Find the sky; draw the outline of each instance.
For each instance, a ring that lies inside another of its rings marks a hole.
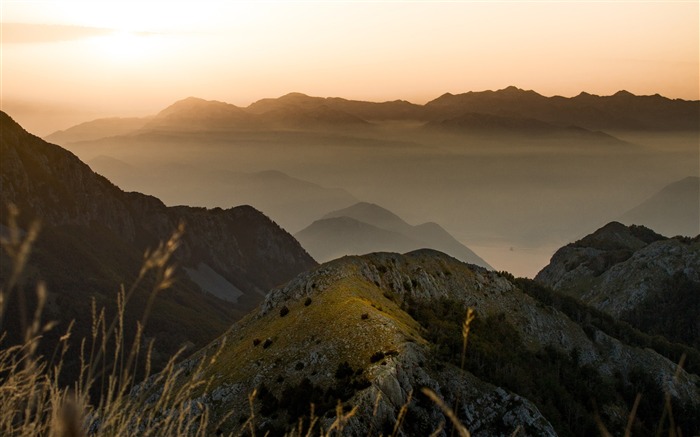
[[[193,96],[245,106],[261,98],[280,96],[293,91],[319,96],[335,96],[374,101],[402,99],[422,104],[447,92],[457,93],[515,86],[548,95],[574,96],[582,91],[607,96],[623,88],[635,94],[660,94],[672,98],[699,99],[700,1],[591,1],[585,2],[563,1],[362,2],[236,1],[23,1],[1,0],[2,54],[2,109],[40,135],[100,116],[138,116],[153,114],[177,100]]]

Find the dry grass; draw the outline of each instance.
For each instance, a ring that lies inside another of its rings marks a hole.
[[[40,323],[47,294],[45,286],[41,283],[37,287],[37,305],[30,319],[24,306],[25,299],[17,282],[27,262],[31,247],[39,232],[39,226],[35,223],[24,233],[16,225],[17,210],[11,207],[9,214],[9,233],[0,243],[12,262],[12,270],[7,281],[0,290],[0,328],[9,298],[16,292],[21,314],[23,339],[21,344],[9,345],[4,329],[0,337],[0,436],[37,436],[62,437],[139,435],[144,436],[196,436],[221,435],[220,429],[233,412],[214,422],[207,406],[196,400],[211,387],[225,343],[225,338],[220,339],[218,348],[213,354],[199,354],[196,362],[189,367],[175,364],[181,359],[182,350],[170,359],[164,369],[155,375],[151,375],[151,355],[154,344],[143,344],[143,333],[157,295],[172,284],[174,269],[171,259],[180,242],[184,229],[181,225],[169,240],[146,254],[139,276],[128,289],[122,286],[117,294],[117,314],[112,321],[106,320],[105,310],[92,305],[92,328],[90,337],[81,339],[79,352],[80,370],[78,378],[68,387],[59,383],[65,357],[69,350],[72,322],[60,338],[53,358],[49,360],[37,354],[37,348],[45,333],[55,328],[55,323]],[[339,402],[334,421],[325,430],[311,405],[308,421],[300,420],[297,427],[288,432],[288,437],[341,436],[349,421],[356,413],[356,407],[347,413]],[[156,279],[142,316],[135,328],[135,339],[131,345],[125,345],[129,327],[124,325],[124,311],[129,300],[147,275],[154,275]],[[453,409],[432,390],[425,388],[421,391],[440,408],[460,437],[470,437],[469,430],[459,421],[457,398]],[[256,411],[254,403],[257,392],[253,391],[249,397],[249,416],[238,435],[256,436]],[[463,345],[460,365],[463,371],[471,323],[474,319],[474,311],[469,307],[462,328]],[[660,431],[665,420],[670,422],[671,436],[678,436],[673,419],[670,394],[667,392]],[[411,395],[400,410],[391,437],[402,435],[401,427],[412,399]],[[630,414],[625,436],[630,436],[639,399],[638,395]],[[442,421],[431,435],[442,435],[445,425]],[[139,381],[134,380],[138,369],[143,369],[145,377]],[[601,435],[610,434],[598,417]],[[377,397],[374,408],[374,417],[380,401]],[[367,298],[361,293],[353,299]],[[518,426],[513,435],[522,431]]]
[[[142,269],[135,283],[127,290],[123,286],[117,296],[118,315],[111,321],[106,321],[104,309],[98,311],[93,302],[91,337],[81,339],[79,352],[80,366],[79,376],[69,387],[59,383],[65,356],[69,351],[72,323],[60,338],[54,358],[48,359],[36,352],[44,334],[55,327],[54,323],[40,323],[47,294],[43,283],[37,287],[37,305],[31,318],[26,317],[25,298],[17,282],[26,264],[32,244],[38,233],[38,224],[33,224],[28,232],[21,232],[16,224],[17,210],[11,207],[8,215],[9,233],[0,242],[12,263],[9,279],[0,290],[0,318],[14,292],[19,303],[23,344],[8,345],[5,330],[0,338],[0,436],[113,436],[133,434],[174,436],[183,435],[206,436],[210,425],[207,408],[192,401],[195,393],[210,382],[201,377],[204,367],[216,361],[216,355],[203,359],[189,377],[183,377],[183,371],[175,365],[180,355],[173,356],[162,371],[155,375],[149,375],[153,344],[143,345],[143,334],[156,295],[171,284],[174,270],[171,261],[172,254],[178,246],[183,230],[180,226],[170,240],[145,255]],[[156,280],[140,322],[135,327],[135,341],[129,346],[125,342],[124,310],[133,293],[147,274],[154,275]],[[150,380],[149,387],[158,387],[157,391],[136,389],[135,373],[139,365],[145,370],[145,377]],[[94,392],[100,393],[95,401]]]

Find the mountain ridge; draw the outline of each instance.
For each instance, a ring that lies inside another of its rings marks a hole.
[[[596,328],[580,324],[523,292],[503,275],[460,262],[440,252],[424,249],[402,255],[382,253],[340,258],[310,270],[270,292],[259,309],[230,329],[216,365],[206,373],[217,377],[210,391],[197,398],[217,419],[231,409],[244,409],[248,404],[248,393],[258,389],[253,406],[262,426],[257,430],[278,435],[296,423],[296,417],[308,414],[307,403],[314,402],[321,426],[327,428],[335,418],[332,409],[337,398],[357,411],[346,423],[348,434],[361,435],[393,425],[405,403],[408,412],[401,431],[407,435],[428,435],[444,417],[436,405],[420,395],[418,388],[427,386],[448,402],[458,402],[457,418],[475,435],[510,435],[517,427],[525,435],[587,434],[597,429],[594,421],[577,410],[576,419],[556,417],[557,405],[571,399],[562,395],[560,402],[546,407],[541,397],[536,402],[521,393],[495,384],[487,370],[505,358],[509,376],[526,369],[544,372],[553,358],[559,372],[584,372],[602,411],[618,411],[602,419],[615,430],[625,428],[628,405],[618,397],[605,397],[612,380],[627,388],[640,375],[653,386],[661,387],[675,375],[676,365],[652,350],[633,347]],[[671,394],[678,417],[686,428],[699,401],[698,376],[680,370],[678,382]],[[475,309],[477,321],[470,328],[466,372],[458,368],[461,343],[460,329],[467,306]],[[188,369],[200,359],[216,352],[224,342],[220,339],[182,365]],[[221,430],[235,432],[243,421],[227,420]],[[522,375],[523,383],[542,376]],[[451,322],[454,330],[435,330]],[[499,360],[485,351],[506,354]],[[490,344],[491,334],[504,343]],[[582,374],[567,374],[565,378],[582,378]],[[523,354],[523,364],[518,364],[517,354]],[[546,385],[538,384],[538,390],[547,390]],[[504,356],[518,350],[516,356]],[[147,383],[142,389],[153,389]]]
[[[188,120],[191,128],[228,129],[289,128],[310,127],[309,123],[317,123],[319,127],[363,125],[375,121],[398,120],[414,120],[437,123],[445,120],[458,119],[470,113],[515,119],[528,118],[566,128],[574,126],[589,130],[688,130],[695,131],[699,129],[700,101],[667,98],[659,95],[639,96],[622,90],[610,96],[599,96],[583,92],[573,97],[552,96],[546,97],[533,91],[510,86],[501,90],[471,91],[459,94],[446,93],[422,105],[415,104],[402,100],[375,102],[345,99],[341,97],[314,97],[294,91],[277,98],[263,98],[245,107],[240,107],[227,103],[190,97],[178,101],[158,113],[145,127],[155,129],[184,127],[178,121]],[[45,138],[66,138],[66,134],[61,135],[59,131]],[[210,113],[206,117],[196,116],[195,109]],[[320,107],[326,107],[327,121],[319,120],[324,114]]]
[[[23,287],[31,289],[38,279],[33,272],[39,272],[55,297],[55,315],[62,329],[75,317],[77,336],[89,330],[90,300],[95,295],[99,304],[113,309],[120,282],[127,283],[138,274],[145,250],[168,240],[181,223],[185,222],[185,232],[172,258],[182,267],[197,267],[203,262],[243,294],[224,300],[215,297],[186,274],[178,271],[174,288],[161,294],[160,304],[153,312],[147,334],[158,337],[164,357],[176,352],[183,343],[200,347],[261,301],[265,291],[316,264],[293,237],[251,206],[241,206],[225,210],[183,207],[168,207],[155,197],[135,192],[124,192],[105,178],[95,173],[72,153],[28,133],[5,113],[0,111],[1,140],[0,202],[3,206],[0,224],[9,225],[9,215],[4,207],[12,203],[20,210],[19,227],[25,229],[36,217],[42,221],[42,230],[28,268],[28,278]],[[134,297],[135,315],[145,304],[147,289],[140,287]],[[10,261],[3,252],[0,258],[2,279],[9,274]]]
[[[613,222],[578,241],[563,247],[554,254],[549,264],[536,275],[535,280],[559,292],[570,295],[599,310],[628,322],[637,328],[652,335],[661,334],[675,341],[680,341],[693,347],[700,348],[700,328],[697,324],[700,315],[700,236],[667,238],[643,226],[626,226],[617,222]]]
[[[402,253],[424,248],[430,248],[443,251],[463,261],[475,264],[492,270],[490,265],[470,249],[459,242],[437,223],[428,222],[415,226],[409,224],[392,212],[378,205],[367,202],[360,202],[345,208],[330,212],[294,235],[314,257],[321,261],[327,261],[342,255],[359,255],[377,251]]]

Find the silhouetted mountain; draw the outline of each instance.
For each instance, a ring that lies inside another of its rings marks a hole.
[[[252,204],[284,228],[291,231],[297,231],[330,209],[339,208],[356,203],[357,199],[345,190],[325,187],[290,176],[282,172],[272,170],[250,173],[217,170],[186,164],[170,164],[132,165],[112,157],[99,156],[88,162],[92,169],[107,177],[121,188],[130,191],[148,191],[169,205],[183,204],[210,207],[226,205]]]
[[[648,199],[621,216],[619,220],[624,223],[648,226],[666,235],[676,235],[695,236],[700,234],[700,177],[687,177],[681,180],[667,185]]]
[[[424,244],[401,233],[377,227],[355,219],[344,217],[325,218],[314,222],[306,228],[295,234],[295,237],[314,258],[322,262],[329,261],[347,255],[359,255],[374,252],[395,252],[402,253],[421,248]]]
[[[171,354],[187,341],[199,347],[219,334],[229,324],[262,300],[265,291],[316,264],[294,238],[249,205],[226,210],[167,206],[156,198],[138,193],[124,192],[96,173],[69,152],[27,133],[6,114],[0,113],[2,133],[1,144],[0,202],[3,206],[2,225],[9,225],[5,204],[14,203],[21,212],[20,226],[25,229],[33,218],[41,219],[43,227],[28,269],[25,293],[32,294],[31,289],[37,279],[44,279],[56,297],[49,315],[65,324],[73,318],[77,319],[78,333],[83,334],[90,323],[90,296],[97,296],[97,304],[114,308],[120,283],[130,284],[139,272],[145,249],[169,238],[180,222],[184,222],[186,229],[180,247],[174,254],[177,264],[188,269],[178,275],[175,287],[159,295],[146,331],[147,335],[157,337],[161,352]],[[139,318],[148,295],[148,287],[140,287],[134,298],[129,316],[130,323]],[[9,273],[8,259],[3,252],[1,275],[4,280]],[[227,289],[230,295],[220,294]]]
[[[179,101],[160,112],[152,119],[107,119],[88,122],[50,135],[46,138],[63,144],[135,132],[142,128],[159,130],[186,131],[242,131],[280,129],[307,130],[367,126],[369,122],[404,120],[427,122],[432,129],[442,128],[454,132],[475,131],[511,134],[555,134],[593,140],[614,140],[612,136],[596,131],[603,130],[626,130],[699,131],[700,102],[666,98],[658,95],[648,96],[636,96],[623,90],[611,96],[596,96],[584,92],[573,98],[543,96],[531,90],[525,91],[512,86],[498,91],[469,92],[455,95],[447,93],[421,106],[402,100],[387,102],[370,102],[350,100],[336,97],[325,98],[308,96],[300,93],[290,93],[281,97],[260,99],[244,109],[231,104],[190,97]]]
[[[142,128],[150,121],[151,117],[145,117],[143,118],[109,118],[99,119],[79,124],[68,129],[55,132],[45,138],[46,141],[58,143],[68,143],[93,140],[103,138],[127,134],[138,130]]]
[[[559,96],[545,97],[531,90],[522,90],[512,86],[498,91],[469,92],[456,95],[448,93],[432,101],[428,102],[425,106],[436,120],[457,117],[467,113],[479,113],[518,118],[530,118],[566,127],[577,126],[594,130],[686,130],[697,131],[700,127],[700,101],[672,100],[658,95],[650,96],[637,96],[625,91],[621,91],[611,96],[597,96],[585,93],[572,98],[567,98]]]
[[[247,110],[253,113],[260,114],[285,109],[289,112],[293,110],[310,110],[325,107],[351,115],[359,119],[370,121],[414,119],[422,119],[422,107],[403,100],[379,103],[351,100],[335,97],[324,98],[320,97],[312,97],[299,93],[290,93],[279,98],[270,98],[262,99],[250,105]]]
[[[662,334],[671,340],[683,342],[696,348],[700,347],[700,238],[666,238],[642,226],[626,226],[617,222],[612,222],[580,240],[563,247],[556,252],[547,266],[538,273],[535,280],[556,290],[574,296],[583,302],[620,319],[627,321],[635,327],[652,335]]]
[[[305,129],[323,127],[351,126],[356,125],[360,126],[369,124],[365,120],[337,109],[324,105],[308,108],[306,107],[280,106],[260,114],[257,118],[269,128],[288,128]]]
[[[210,130],[214,131],[227,130],[234,130],[246,127],[253,121],[253,117],[242,109],[234,105],[217,101],[209,101],[194,97],[190,97],[174,103],[160,112],[144,127],[148,129],[167,130]]]
[[[358,255],[374,252],[396,252],[401,253],[424,248],[428,248],[442,251],[463,261],[491,269],[487,263],[467,247],[463,245],[436,223],[427,223],[416,226],[411,226],[393,213],[375,204],[365,202],[361,202],[347,208],[331,212],[298,233],[294,235],[314,258],[320,261],[327,261],[345,255]]]
[[[182,370],[192,369],[203,357],[218,352],[213,385],[196,400],[207,407],[223,433],[245,432],[248,423],[230,415],[230,411],[247,411],[250,393],[258,389],[253,405],[259,434],[280,435],[297,426],[299,417],[308,417],[312,403],[319,427],[327,430],[335,419],[338,400],[354,412],[345,424],[343,435],[369,435],[393,429],[400,414],[406,414],[400,428],[402,435],[426,436],[450,419],[419,390],[426,386],[455,408],[455,415],[474,436],[511,436],[515,431],[524,436],[591,435],[597,434],[596,413],[612,434],[624,431],[632,404],[639,390],[644,392],[634,425],[640,435],[655,431],[664,401],[664,388],[674,380],[670,394],[676,425],[688,432],[698,426],[697,409],[700,405],[700,377],[677,368],[676,364],[648,347],[638,347],[650,338],[623,339],[614,332],[624,327],[614,322],[601,328],[591,324],[590,308],[572,303],[576,319],[525,292],[503,275],[461,262],[433,250],[421,250],[402,255],[382,253],[337,259],[302,274],[283,286],[270,291],[259,309],[233,326],[224,341],[220,340],[182,364]],[[462,329],[468,306],[474,309],[476,318],[470,325],[464,369],[460,368],[463,344]],[[149,382],[137,390],[159,390]]]
[[[623,145],[627,143],[603,132],[593,132],[586,129],[572,126],[564,127],[531,118],[512,117],[489,114],[471,112],[452,118],[430,121],[425,125],[426,129],[447,131],[452,133],[483,135],[505,135],[574,140],[585,140],[615,145]]]

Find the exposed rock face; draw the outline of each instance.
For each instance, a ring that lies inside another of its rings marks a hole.
[[[534,279],[560,292],[566,293],[612,316],[626,321],[641,330],[654,335],[660,334],[673,341],[678,341],[697,348],[700,343],[700,239],[683,237],[665,238],[643,227],[633,226],[629,227],[613,222],[579,241],[563,247],[554,254],[550,263]]]
[[[226,210],[183,207],[166,207],[158,198],[138,193],[124,192],[91,169],[71,153],[26,132],[5,113],[0,113],[1,140],[0,145],[0,203],[2,207],[2,224],[7,225],[7,203],[15,203],[21,212],[20,228],[37,217],[43,224],[32,268],[47,281],[50,291],[58,293],[59,306],[53,314],[66,323],[72,316],[89,319],[90,293],[104,297],[100,304],[114,304],[120,281],[129,284],[139,270],[144,250],[168,239],[181,222],[185,224],[185,234],[174,256],[178,266],[195,268],[202,262],[229,282],[236,295],[224,298],[228,303],[207,295],[184,275],[179,275],[175,290],[162,294],[164,306],[155,309],[154,321],[163,336],[177,328],[185,337],[170,336],[186,342],[196,336],[198,347],[220,333],[244,312],[254,307],[263,299],[264,291],[285,281],[316,264],[294,238],[261,213],[250,206],[240,206]],[[88,304],[86,315],[77,312]],[[7,269],[0,269],[0,278],[7,274]],[[171,352],[175,352],[178,345],[173,343]]]
[[[15,203],[27,218],[39,217],[47,227],[69,224],[85,226],[98,225],[109,229],[122,238],[138,247],[145,247],[168,238],[181,220],[186,224],[186,232],[183,247],[176,255],[184,265],[196,266],[197,262],[205,262],[247,294],[259,294],[316,264],[313,260],[290,235],[249,205],[226,210],[183,207],[166,207],[159,199],[138,193],[125,193],[94,172],[71,153],[27,133],[3,113],[2,118],[2,165],[0,201],[3,205]]]
[[[611,222],[595,232],[574,243],[568,245],[558,250],[554,255],[550,263],[536,275],[536,280],[556,290],[570,290],[585,281],[600,275],[611,267],[630,258],[635,251],[654,241],[665,240],[665,237],[661,236],[646,228],[633,226],[629,227],[616,222]]]
[[[460,419],[475,435],[511,435],[517,427],[523,435],[558,435],[537,405],[517,394],[493,385],[490,381],[437,358],[436,344],[432,343],[419,310],[414,317],[409,315],[412,307],[427,308],[447,302],[462,309],[474,307],[479,320],[497,319],[500,324],[517,327],[511,347],[524,347],[529,353],[576,357],[576,364],[602,381],[623,380],[633,372],[643,372],[661,389],[670,385],[676,371],[675,364],[649,349],[634,348],[598,330],[588,334],[564,314],[529,297],[501,275],[476,266],[464,264],[439,252],[423,250],[403,255],[380,253],[357,257],[345,257],[320,266],[271,291],[258,311],[235,325],[227,335],[225,346],[210,374],[216,379],[211,391],[196,400],[211,407],[216,418],[228,411],[247,412],[247,395],[258,387],[260,397],[256,412],[261,430],[280,432],[299,415],[309,414],[304,403],[315,402],[322,426],[329,427],[335,416],[321,406],[332,392],[359,409],[347,425],[348,435],[374,435],[394,426],[402,406],[407,403],[407,413],[401,435],[428,435],[447,419],[436,405],[421,395],[420,388],[428,387],[457,410]],[[674,402],[692,409],[700,405],[699,377],[681,370],[670,391]],[[603,407],[626,409],[623,402],[608,399]],[[236,430],[239,422],[229,420],[223,428]],[[536,369],[525,366],[534,378],[538,378]],[[301,410],[289,404],[302,403]]]
[[[554,254],[550,263],[536,276],[536,280],[556,290],[572,294],[586,303],[617,317],[633,310],[651,295],[664,292],[672,278],[680,276],[693,283],[700,283],[700,243],[699,239],[679,238],[667,239],[643,227],[627,226],[613,222],[579,241],[563,247]]]

